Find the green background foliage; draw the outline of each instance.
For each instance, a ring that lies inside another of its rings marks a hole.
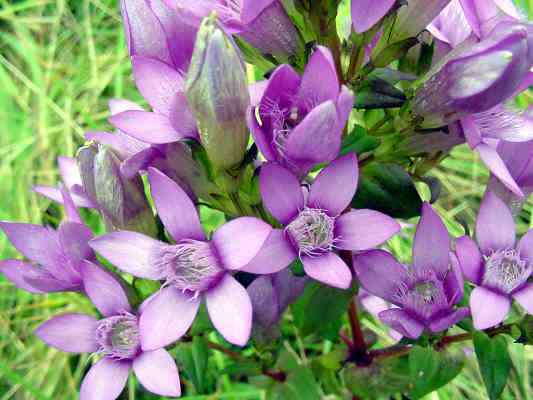
[[[83,131],[109,128],[107,103],[110,98],[119,97],[142,101],[134,86],[116,0],[0,0],[0,219],[38,223],[58,221],[61,210],[29,191],[33,184],[55,184],[58,180],[55,158],[62,154],[72,156],[83,142]],[[76,399],[79,383],[90,363],[87,356],[70,356],[44,346],[32,334],[33,328],[53,315],[64,312],[94,312],[89,302],[77,294],[56,294],[33,296],[18,290],[0,276],[0,400],[19,399],[67,400]],[[255,386],[239,383],[237,368],[246,373],[247,363],[233,363],[222,353],[208,350],[201,341],[196,340],[175,352],[184,379],[196,394],[185,396],[187,400],[216,399],[266,399],[266,392],[259,389],[263,382],[257,381]],[[438,211],[444,216],[453,235],[461,235],[463,231],[457,220],[472,224],[489,174],[472,152],[462,145],[432,174],[442,182],[442,194],[437,204]],[[332,343],[326,334],[318,345],[316,338],[304,337],[294,322],[299,316],[288,315],[282,330],[292,339],[282,344],[287,356],[281,361],[294,364],[286,386],[273,389],[269,398],[291,399],[316,398],[318,391],[305,356],[308,349],[333,358]],[[512,365],[509,382],[503,393],[503,399],[532,399],[533,351],[519,345],[511,347]],[[453,384],[427,395],[425,399],[486,399],[481,373],[473,356],[467,356],[466,366]],[[399,236],[390,242],[390,248],[400,259],[409,260],[414,219]],[[130,400],[156,398],[139,388],[132,378],[122,398]],[[533,203],[531,199],[518,218],[520,234],[532,225]],[[378,334],[381,344],[392,344],[382,326],[371,319],[364,319],[364,327]],[[16,257],[16,252],[0,234],[0,258]],[[531,20],[533,0],[516,0]],[[532,102],[533,96],[527,92],[517,101],[523,107]],[[417,188],[426,200],[430,192],[422,183]],[[461,344],[467,353],[472,353],[472,344]],[[223,343],[215,334],[209,334],[211,341]],[[410,389],[420,394],[424,393],[424,386]]]

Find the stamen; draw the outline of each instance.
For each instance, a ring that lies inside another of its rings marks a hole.
[[[533,271],[533,267],[527,260],[522,258],[518,252],[514,249],[507,249],[494,252],[489,256],[485,256],[485,272],[483,278],[483,285],[493,288],[508,294],[525,283]]]
[[[139,333],[138,320],[135,315],[128,313],[123,314],[106,318],[98,321],[96,331],[96,340],[99,346],[98,352],[115,359],[120,360],[133,358],[139,352],[140,346],[140,338]]]
[[[335,218],[329,216],[323,210],[311,208],[306,208],[299,213],[299,215],[285,228],[294,242],[298,247],[301,254],[312,256],[317,256],[333,250],[335,243],[338,238],[334,238],[334,226]]]

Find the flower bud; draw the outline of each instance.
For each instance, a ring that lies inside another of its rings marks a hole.
[[[465,115],[482,112],[491,108],[504,101],[515,93],[529,71],[527,29],[524,25],[516,24],[495,29],[488,38],[468,48],[463,47],[459,48],[434,69],[418,89],[414,98],[413,109],[416,115],[424,118],[424,128],[441,126],[458,119]]]
[[[389,39],[389,43],[393,43],[411,37],[415,37],[429,25],[452,0],[409,0],[406,6],[401,7],[398,12],[398,16],[394,26],[391,38]]]
[[[144,187],[140,176],[136,175],[131,178],[126,178],[121,172],[121,163],[118,157],[107,147],[91,145],[80,150],[77,157],[83,184],[88,195],[95,203],[109,228],[115,230],[119,229],[132,230],[148,234],[155,235],[157,231],[154,217],[144,194]]]
[[[249,134],[245,117],[250,101],[246,80],[244,65],[237,48],[233,41],[221,28],[217,23],[214,15],[203,20],[199,30],[191,63],[186,82],[186,93],[189,104],[197,120],[201,141],[207,152],[209,158],[216,169],[229,169],[240,163],[244,156],[248,142]]]

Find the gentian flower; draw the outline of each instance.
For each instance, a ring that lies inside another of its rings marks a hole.
[[[381,20],[389,12],[396,2],[396,0],[351,0],[351,12],[352,24],[355,32],[360,33],[366,32]]]
[[[143,345],[144,350],[152,350],[172,343],[184,334],[192,323],[202,300],[205,299],[208,313],[215,327],[227,341],[244,347],[249,338],[252,320],[252,309],[248,293],[230,273],[241,269],[256,255],[273,229],[263,221],[250,217],[237,218],[225,224],[214,232],[211,241],[207,241],[194,205],[187,195],[176,183],[156,169],[149,168],[149,177],[152,195],[159,216],[176,244],[167,244],[138,233],[125,231],[114,232],[92,240],[90,246],[116,266],[124,271],[141,278],[164,281],[163,288],[146,306],[140,320],[140,328],[150,332],[150,337]]]
[[[330,51],[326,48],[319,46],[309,60],[302,78],[288,65],[282,65],[275,70],[269,80],[259,104],[252,104],[247,117],[255,142],[267,160],[277,162],[299,175],[303,174],[316,164],[330,162],[336,157],[340,149],[342,132],[351,112],[354,98],[346,86],[340,87],[334,62]]]
[[[490,28],[490,23],[505,16],[517,20],[521,19],[520,13],[512,0],[460,0],[465,15],[474,33],[480,38],[486,34],[487,28]]]
[[[533,230],[528,231],[517,243],[515,236],[515,226],[510,209],[493,192],[488,192],[481,204],[476,224],[476,233],[477,245],[469,236],[463,236],[456,241],[456,253],[465,277],[477,286],[470,295],[470,304],[474,325],[478,329],[485,329],[496,325],[503,321],[510,310],[512,299],[516,300],[529,314],[533,314],[533,285],[527,282],[533,271]]]
[[[80,400],[113,400],[119,397],[127,382],[130,369],[134,371],[141,384],[149,391],[162,396],[176,397],[181,395],[178,371],[172,356],[162,348],[145,351],[143,347],[144,340],[149,340],[151,332],[143,329],[139,324],[139,319],[144,313],[136,314],[131,308],[126,294],[120,283],[107,272],[91,262],[83,262],[81,270],[83,277],[84,290],[104,317],[99,320],[89,315],[72,313],[57,316],[40,325],[34,333],[47,344],[62,351],[72,353],[90,353],[103,356],[89,371],[82,382],[80,392]]]
[[[282,269],[299,257],[307,276],[331,286],[346,289],[350,286],[352,279],[351,271],[342,259],[335,253],[335,249],[358,251],[372,248],[386,241],[400,230],[399,223],[384,214],[371,210],[352,210],[342,213],[348,208],[357,188],[358,172],[357,160],[355,154],[349,154],[337,159],[321,171],[311,186],[309,195],[305,198],[297,178],[287,169],[279,165],[271,163],[263,166],[260,173],[260,190],[265,207],[285,228],[273,230],[263,249],[243,270],[257,271],[259,269],[265,273],[272,273]]]
[[[94,253],[88,244],[93,235],[89,228],[82,223],[71,221],[63,221],[57,231],[50,228],[32,224],[8,222],[0,222],[0,227],[13,245],[28,261],[15,260],[13,259],[0,261],[0,271],[19,288],[34,293],[43,293],[65,291],[81,291],[82,277],[80,271],[80,266],[84,260],[95,260]]]
[[[430,33],[441,43],[447,45],[447,52],[456,47],[470,37],[472,33],[472,29],[469,24],[466,16],[461,5],[460,0],[452,0],[432,22],[427,28]]]
[[[393,306],[382,298],[375,296],[360,288],[357,297],[354,301],[359,302],[364,309],[370,313],[373,317],[379,318],[379,314],[384,311],[391,309]],[[401,334],[393,329],[390,329],[388,333],[391,338],[398,341],[402,338]]]
[[[399,307],[380,312],[379,317],[383,322],[406,337],[416,339],[426,330],[435,333],[443,331],[470,315],[468,308],[463,307],[457,308],[453,307],[463,298],[463,279],[458,261],[450,250],[450,239],[446,228],[440,218],[428,203],[424,203],[421,217],[415,235],[413,249],[413,265],[408,267],[401,264],[388,252],[380,250],[374,250],[353,255],[354,270],[361,285],[366,291]]]

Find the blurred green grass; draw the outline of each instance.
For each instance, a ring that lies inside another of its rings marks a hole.
[[[133,83],[116,0],[0,0],[0,220],[13,220],[40,223],[51,204],[28,191],[33,184],[56,184],[58,177],[55,160],[58,155],[73,155],[82,142],[85,129],[106,129],[107,103],[110,98],[121,97],[141,101]],[[57,313],[68,311],[93,311],[87,300],[75,294],[60,294],[33,296],[17,290],[0,276],[0,400],[17,399],[76,399],[79,382],[89,363],[87,357],[69,356],[46,347],[33,337],[32,330],[42,321]],[[486,170],[468,149],[460,146],[434,174],[442,181],[444,191],[437,205],[455,234],[462,233],[454,218],[459,217],[469,223],[473,221],[488,175]],[[511,380],[503,399],[531,399],[533,351],[515,345],[513,352],[515,364]],[[452,385],[428,396],[427,399],[482,399],[486,398],[475,362],[470,362],[461,375]],[[262,395],[256,392],[242,392],[223,375],[219,379],[219,394],[209,399],[260,399]],[[390,242],[391,249],[399,255],[409,255],[411,232],[408,228],[408,234]],[[519,217],[520,233],[532,225],[533,202],[529,201]],[[0,240],[0,258],[15,257],[16,253],[1,235]],[[533,11],[533,0],[516,0],[530,16]],[[215,365],[221,369],[225,359],[219,354],[215,354]],[[124,397],[132,400],[140,398],[132,391]],[[522,105],[531,102],[531,95],[521,100]],[[203,396],[196,396],[189,399],[208,399]]]

